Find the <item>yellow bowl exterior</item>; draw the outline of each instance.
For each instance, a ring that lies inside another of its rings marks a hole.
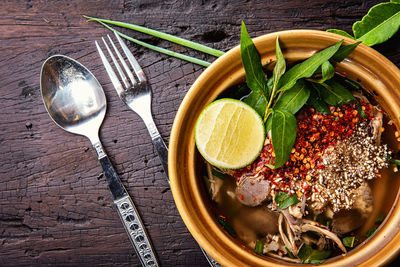
[[[265,257],[259,256],[247,249],[224,232],[216,222],[215,215],[210,211],[209,203],[196,170],[196,153],[194,133],[196,119],[202,110],[224,90],[245,80],[245,75],[240,56],[240,49],[238,45],[219,58],[200,75],[188,92],[179,108],[172,128],[169,146],[169,174],[173,196],[177,207],[184,222],[195,239],[212,257],[224,266],[287,266],[292,264]],[[377,93],[376,99],[385,110],[399,129],[400,105],[400,70],[391,62],[375,50],[367,46],[360,44],[349,57],[337,65],[337,71],[346,73],[347,77],[360,81],[364,88]],[[400,249],[400,205],[398,201],[399,193],[397,192],[396,200],[387,219],[376,234],[366,243],[346,255],[333,258],[322,264],[328,266],[374,266],[384,264],[396,256]],[[263,64],[275,59],[275,39],[279,35],[281,46],[286,60],[290,62],[306,59],[316,52],[344,39],[344,44],[354,43],[354,40],[336,34],[314,30],[293,30],[272,33],[255,38],[254,42],[261,56]]]

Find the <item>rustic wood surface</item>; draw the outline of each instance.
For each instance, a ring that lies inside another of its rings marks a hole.
[[[300,28],[319,29],[337,28],[350,31],[352,23],[361,18],[369,8],[380,1],[336,0],[227,1],[144,0],[134,1],[75,1],[2,1],[0,11],[0,163],[0,266],[56,265],[61,266],[139,266],[138,260],[130,244],[112,204],[111,197],[94,151],[86,138],[70,134],[57,127],[46,113],[40,94],[39,79],[41,65],[46,58],[54,54],[64,54],[78,60],[93,72],[103,86],[108,100],[108,109],[100,134],[105,148],[122,180],[138,207],[150,234],[161,263],[165,266],[207,266],[206,262],[196,243],[183,223],[175,207],[172,195],[146,129],[139,117],[123,105],[113,88],[95,49],[94,42],[109,32],[98,24],[86,22],[82,15],[87,15],[124,21],[146,26],[193,40],[225,51],[238,44],[241,20],[245,21],[252,37],[275,31]],[[159,54],[134,45],[130,45],[152,84],[154,120],[167,144],[175,114],[187,90],[205,68]],[[375,48],[399,66],[400,62],[399,33],[392,40]],[[212,61],[213,59],[154,38],[132,32],[129,34],[145,41]]]

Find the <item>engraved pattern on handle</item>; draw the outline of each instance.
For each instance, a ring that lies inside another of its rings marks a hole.
[[[124,225],[125,229],[129,236],[130,240],[138,254],[143,266],[147,266],[158,267],[159,264],[155,255],[153,252],[152,244],[151,244],[142,221],[137,211],[132,202],[131,198],[128,195],[120,199],[114,201],[115,205],[117,206],[118,212]]]

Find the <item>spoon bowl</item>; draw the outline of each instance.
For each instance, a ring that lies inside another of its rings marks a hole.
[[[92,142],[97,137],[99,128],[104,118],[106,110],[106,98],[103,90],[100,84],[93,74],[80,63],[66,56],[60,55],[55,55],[47,59],[42,66],[40,83],[42,96],[46,109],[52,119],[58,126],[71,133],[87,136]]]

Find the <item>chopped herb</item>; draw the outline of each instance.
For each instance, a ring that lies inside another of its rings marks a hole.
[[[345,237],[341,240],[343,241],[343,245],[350,248],[353,248],[355,243],[355,236],[347,236],[349,237]]]
[[[227,223],[225,218],[221,216],[217,216],[217,220],[228,233],[233,236],[236,236],[236,233],[234,229]]]
[[[373,236],[376,232],[377,231],[377,227],[375,226],[374,226],[366,232],[365,237],[369,238],[369,237]]]
[[[330,256],[331,252],[332,251],[320,250],[316,250],[312,249],[312,247],[304,243],[303,243],[300,248],[298,252],[298,256],[300,260],[304,263],[318,264],[323,262]]]
[[[257,240],[255,246],[255,253],[262,255],[263,253],[263,251],[265,240]]]
[[[378,216],[375,221],[375,224],[379,225],[380,224],[384,221],[385,218],[383,214],[382,214],[378,215]]]
[[[278,205],[281,210],[285,209],[292,205],[296,204],[296,203],[300,202],[295,194],[290,195],[287,193],[283,192],[279,192],[275,197],[275,201]]]
[[[287,253],[290,258],[295,259],[296,258],[290,250],[285,246],[285,249]]]
[[[391,158],[390,161],[392,163],[396,165],[399,165],[400,167],[400,160],[398,159]]]
[[[212,175],[213,175],[223,180],[228,176],[227,174],[218,169],[216,169],[212,168]]]
[[[326,227],[329,228],[331,227],[332,221],[330,220],[329,219],[326,223]]]

